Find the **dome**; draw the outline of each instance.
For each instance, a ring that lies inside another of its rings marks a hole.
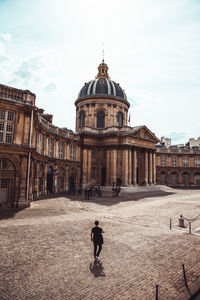
[[[115,82],[110,79],[107,72],[108,70],[107,64],[105,64],[104,59],[100,65],[99,64],[98,70],[99,70],[98,74],[95,79],[85,84],[82,88],[79,93],[78,98],[82,98],[90,96],[101,95],[106,95],[108,96],[120,98],[124,100],[127,100],[126,95],[124,91],[120,86],[119,84]]]

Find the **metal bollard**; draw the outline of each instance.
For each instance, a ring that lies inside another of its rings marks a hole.
[[[158,285],[156,285],[156,300],[160,300],[158,298]]]
[[[172,219],[170,217],[170,231],[172,228]]]
[[[182,215],[180,215],[179,222],[179,227],[184,227],[182,228],[186,227],[184,225],[184,217],[183,219]]]
[[[189,234],[193,233],[191,231],[191,222],[189,222]]]

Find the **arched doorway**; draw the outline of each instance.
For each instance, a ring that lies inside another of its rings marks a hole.
[[[69,169],[68,184],[68,189],[69,193],[74,193],[76,188],[75,181],[75,170],[76,169],[73,168]]]
[[[14,205],[15,199],[17,202],[17,194],[18,186],[16,182],[16,168],[14,164],[11,160],[2,158],[0,160],[0,206],[5,207],[13,207]]]
[[[103,187],[106,183],[106,167],[102,167],[101,176],[101,185],[103,185]]]
[[[162,185],[166,185],[166,173],[164,172],[162,172],[160,176],[160,184]]]
[[[47,170],[47,193],[52,193],[53,189],[53,169],[50,165]]]
[[[177,184],[177,174],[178,173],[174,172],[172,174],[171,172],[170,179],[170,183],[172,186],[176,186]]]
[[[200,173],[196,173],[194,177],[194,182],[196,186],[200,187]]]
[[[182,178],[182,182],[185,187],[189,186],[189,176],[187,172],[185,172],[184,174],[183,172]]]
[[[60,192],[64,190],[64,170],[63,168],[59,168],[58,176],[57,181],[57,191]]]

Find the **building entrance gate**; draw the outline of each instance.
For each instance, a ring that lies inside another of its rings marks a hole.
[[[101,184],[103,187],[106,183],[106,168],[104,167],[102,167],[101,178]]]
[[[47,193],[52,193],[53,191],[53,168],[50,166],[49,165],[47,172]]]

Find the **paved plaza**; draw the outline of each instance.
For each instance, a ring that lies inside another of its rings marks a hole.
[[[199,279],[200,273],[200,217],[192,222],[192,234],[188,234],[188,222],[185,221],[186,228],[177,227],[180,214],[188,218],[193,218],[200,214],[200,190],[179,190],[166,188],[157,190],[133,192],[123,190],[121,196],[117,198],[111,198],[111,188],[105,190],[101,199],[97,197],[86,201],[83,196],[70,196],[66,195],[56,198],[45,199],[33,202],[31,207],[16,213],[2,214],[0,222],[0,300],[7,300],[96,300],[116,299],[125,300],[147,300],[156,299],[156,286],[158,284],[159,300],[188,299],[190,290]],[[100,263],[94,263],[93,256],[93,246],[90,240],[90,232],[96,219],[100,221],[100,225],[104,230],[104,243]],[[182,264],[184,264],[188,283],[189,290],[186,291],[183,273]],[[172,231],[168,228],[172,217]]]

